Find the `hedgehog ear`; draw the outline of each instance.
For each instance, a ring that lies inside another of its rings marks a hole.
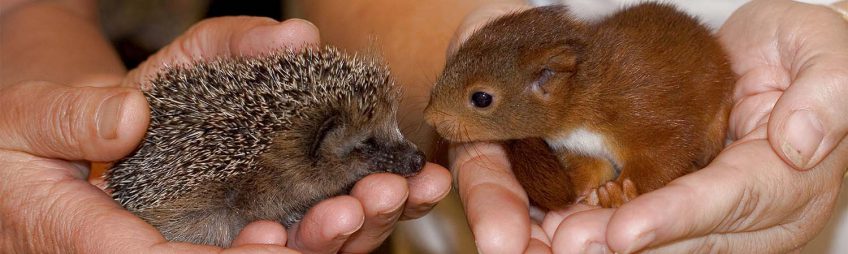
[[[338,116],[331,116],[323,122],[321,126],[317,130],[317,131],[313,137],[314,137],[313,141],[310,147],[309,154],[311,158],[317,159],[319,156],[319,151],[324,141],[329,132],[333,130],[338,124]]]

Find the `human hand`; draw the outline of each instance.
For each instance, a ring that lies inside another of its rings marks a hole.
[[[827,9],[797,3],[773,2],[753,2],[736,13],[721,31],[721,40],[728,48],[736,72],[742,76],[737,85],[730,129],[735,140],[708,168],[682,178],[657,191],[643,195],[618,209],[600,209],[578,205],[563,211],[548,212],[541,226],[551,237],[552,250],[559,253],[613,250],[624,252],[648,248],[660,252],[680,252],[715,249],[721,251],[740,249],[768,252],[785,251],[798,248],[820,230],[830,213],[847,163],[845,141],[809,173],[794,172],[771,147],[781,148],[780,143],[768,142],[766,127],[781,125],[767,120],[778,98],[786,105],[806,105],[808,109],[824,115],[828,125],[826,137],[836,137],[838,142],[844,138],[845,119],[837,119],[839,112],[846,112],[846,103],[835,99],[846,96],[846,70],[837,66],[848,66],[845,60],[845,23]],[[527,241],[530,223],[526,218],[526,197],[511,175],[503,153],[496,148],[480,148],[478,144],[462,148],[451,167],[457,172],[458,186],[480,249],[486,252],[503,249],[516,250]],[[781,11],[790,11],[803,19],[780,20]],[[503,217],[518,220],[509,230],[499,222]],[[481,24],[499,15],[479,18]],[[828,84],[822,87],[805,84]]]
[[[619,252],[646,251],[664,253],[723,252],[782,253],[799,249],[822,229],[830,216],[848,163],[848,141],[844,138],[848,123],[844,116],[848,106],[844,98],[848,92],[848,24],[828,8],[789,1],[752,1],[735,12],[718,33],[720,40],[727,50],[734,70],[740,77],[736,85],[729,129],[733,142],[707,168],[680,178],[663,188],[636,198],[618,209],[601,209],[569,211],[548,214],[543,224],[546,231],[552,234],[553,249],[559,252],[576,252],[587,247],[587,243],[607,243],[610,249]],[[804,172],[793,170],[793,164],[798,167],[811,170]]]
[[[166,242],[153,228],[118,206],[104,192],[92,192],[83,180],[87,170],[75,173],[67,167],[67,161],[46,159],[26,154],[16,154],[29,159],[10,159],[3,172],[3,195],[31,197],[23,207],[33,215],[28,218],[13,217],[6,221],[18,221],[20,235],[3,235],[6,242],[19,242],[23,245],[3,245],[25,248],[28,241],[44,243],[46,247],[59,246],[90,252],[125,249],[147,252],[180,249],[208,252],[215,248]],[[45,157],[72,160],[110,161],[123,157],[137,145],[147,126],[148,112],[143,97],[136,89],[106,89],[84,88],[74,89],[48,84],[41,88],[26,84],[4,89],[2,102],[17,110],[6,110],[3,124],[9,135],[0,135],[4,149],[20,151]],[[367,251],[379,245],[385,239],[400,214],[412,218],[421,216],[448,191],[449,183],[447,172],[429,164],[417,177],[408,180],[394,175],[377,175],[369,177],[357,184],[351,196],[337,197],[321,203],[309,211],[302,224],[290,235],[276,222],[257,222],[246,227],[234,242],[235,249],[226,251],[255,250],[283,251],[280,247],[251,245],[257,243],[285,245],[307,252],[334,252],[338,250]],[[164,66],[185,63],[204,58],[252,54],[267,50],[288,47],[296,49],[307,44],[318,44],[317,30],[308,23],[297,20],[281,23],[268,19],[239,17],[214,19],[202,22],[129,74],[124,81],[125,85],[138,84]],[[45,179],[61,179],[62,199],[67,201],[48,209],[42,206],[54,204],[43,195],[21,195],[32,182],[45,182]],[[32,160],[64,165],[64,171],[48,170],[25,176],[16,175],[15,168],[43,168],[44,165],[30,165]],[[122,105],[110,111],[98,109],[100,103],[109,97],[126,92]],[[98,112],[117,112],[121,113],[118,121],[100,121]],[[103,126],[117,127],[117,133],[110,139],[98,135]],[[3,210],[20,209],[19,204],[10,199],[3,202]],[[53,229],[35,234],[25,229],[34,225]],[[69,211],[75,215],[58,222],[50,217],[60,218]],[[33,179],[28,181],[5,182],[5,179]],[[100,217],[77,211],[97,211]],[[44,130],[32,130],[30,126],[45,126]],[[69,204],[77,200],[91,200],[85,203]],[[24,215],[14,212],[4,213],[9,216]],[[42,98],[39,102],[25,101],[32,98]],[[382,188],[367,188],[378,184]],[[351,236],[345,235],[357,231]]]
[[[301,222],[289,229],[288,246],[304,252],[316,253],[343,252],[369,252],[379,246],[389,235],[400,218],[417,218],[424,215],[440,200],[447,195],[450,187],[450,177],[446,170],[429,162],[418,175],[407,179],[393,174],[376,174],[365,177],[354,185],[350,195],[332,198],[321,202],[309,210]],[[202,22],[188,31],[169,46],[162,49],[130,73],[124,83],[131,86],[142,84],[150,77],[167,65],[186,64],[201,59],[224,56],[253,55],[286,47],[296,50],[301,46],[318,45],[318,33],[315,27],[303,20],[290,20],[277,25],[276,20],[238,17],[213,19]],[[253,30],[247,30],[254,25],[265,25]],[[289,26],[284,29],[278,26]]]
[[[107,194],[87,182],[88,164],[73,161],[107,161],[119,159],[135,148],[145,132],[149,117],[146,101],[136,88],[115,88],[73,87],[85,83],[64,85],[38,81],[24,81],[13,85],[3,84],[0,94],[0,139],[0,192],[4,198],[0,204],[4,231],[2,237],[4,250],[12,252],[57,252],[70,251],[88,253],[110,253],[120,250],[145,253],[176,252],[200,253],[221,252],[247,252],[292,253],[296,251],[282,247],[286,244],[286,233],[279,224],[271,222],[257,222],[246,227],[234,242],[234,248],[227,250],[206,246],[167,242],[154,228],[116,204]],[[300,29],[317,39],[317,31],[305,24],[283,24],[275,29],[265,31],[266,35]],[[220,36],[231,35],[229,43],[238,45],[239,37],[232,35],[232,31],[223,31]],[[100,86],[107,86],[112,79],[95,79],[86,80]],[[239,27],[246,30],[256,25]]]

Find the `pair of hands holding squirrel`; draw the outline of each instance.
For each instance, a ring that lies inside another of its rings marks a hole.
[[[643,195],[617,210],[577,206],[564,211],[550,211],[541,223],[529,220],[526,195],[511,174],[503,152],[496,146],[480,143],[453,148],[451,164],[479,250],[485,253],[627,251],[651,249],[660,252],[759,250],[766,252],[784,252],[801,247],[821,229],[831,213],[848,161],[848,147],[844,138],[848,128],[848,101],[840,99],[848,95],[848,24],[829,9],[786,1],[754,1],[734,13],[718,34],[729,53],[734,71],[739,75],[730,125],[733,142],[709,167],[675,181],[664,188]],[[112,54],[92,51],[99,44],[76,37],[103,38],[84,20],[60,6],[46,4],[39,9],[4,11],[3,31],[23,43],[66,42],[58,51],[22,51],[2,56],[5,63],[18,56],[35,65],[28,70],[80,70],[45,78],[54,83],[30,82],[38,73],[3,73],[0,86],[0,189],[4,247],[27,252],[49,251],[112,252],[118,249],[136,252],[340,252],[367,252],[380,245],[400,217],[415,218],[423,215],[448,192],[451,180],[446,170],[429,163],[418,177],[408,179],[386,174],[371,175],[356,184],[351,195],[326,200],[309,211],[302,223],[287,231],[274,222],[255,222],[247,227],[228,250],[165,241],[155,229],[123,209],[86,180],[88,168],[72,161],[109,161],[123,157],[133,149],[143,135],[148,115],[143,96],[134,88],[119,88],[120,84],[134,84],[165,66],[202,58],[250,54],[280,47],[319,43],[316,27],[299,20],[280,22],[259,18],[219,18],[201,22],[130,73],[101,66],[121,66]],[[494,5],[471,14],[458,32],[456,44],[490,18],[515,10],[516,6]],[[48,11],[37,21],[23,19],[24,11]],[[84,27],[84,33],[64,34],[54,27]],[[39,26],[54,26],[53,34],[37,33]],[[100,64],[85,76],[85,63]],[[71,59],[83,59],[84,64],[70,63]],[[102,55],[113,60],[96,62]],[[93,85],[113,88],[79,88]],[[3,43],[2,47],[15,48],[15,44]]]
[[[229,249],[169,242],[154,228],[124,209],[101,190],[88,182],[88,165],[75,161],[114,161],[127,155],[137,146],[145,133],[149,117],[146,101],[136,86],[168,65],[186,64],[199,59],[256,54],[277,48],[298,48],[319,43],[318,29],[304,20],[289,20],[282,23],[268,18],[242,17],[215,18],[200,22],[135,69],[127,73],[100,33],[91,6],[46,2],[34,2],[8,8],[2,15],[3,63],[18,63],[21,68],[5,65],[0,85],[0,172],[0,221],[3,229],[0,244],[2,252],[40,253],[44,252],[114,253],[119,251],[131,253],[298,253],[368,252],[378,247],[388,236],[399,219],[417,218],[427,213],[450,190],[450,175],[446,169],[430,163],[417,176],[407,179],[393,174],[377,174],[366,177],[355,185],[350,195],[336,197],[323,201],[308,212],[302,222],[287,230],[277,222],[263,221],[251,223],[242,231]]]
[[[464,144],[453,147],[451,154],[452,168],[478,248],[484,253],[631,253],[637,251],[665,253],[720,252],[782,253],[799,249],[823,228],[833,210],[848,164],[848,118],[844,117],[848,109],[848,56],[848,22],[827,7],[784,1],[752,1],[736,11],[718,31],[718,38],[728,52],[733,70],[739,77],[733,97],[734,103],[729,123],[729,132],[732,143],[706,168],[680,178],[663,188],[642,195],[617,209],[603,209],[581,205],[547,213],[542,221],[529,220],[527,196],[511,172],[504,152],[499,145],[483,143]],[[528,7],[512,5],[493,5],[469,15],[456,37],[454,49],[477,28],[496,17]]]

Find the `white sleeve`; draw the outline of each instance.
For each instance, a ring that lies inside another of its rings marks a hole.
[[[661,2],[674,4],[684,11],[697,17],[708,26],[714,30],[721,26],[728,17],[737,9],[749,0],[714,0],[710,1],[694,0],[662,0]],[[573,14],[580,18],[587,20],[594,20],[608,15],[625,6],[641,3],[647,1],[645,0],[527,0],[532,4],[538,6],[554,4],[563,4],[569,6]],[[802,0],[802,2],[817,4],[829,4],[837,1],[835,0]],[[657,1],[659,0],[646,0],[648,1]]]

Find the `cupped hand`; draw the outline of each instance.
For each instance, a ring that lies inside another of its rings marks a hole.
[[[110,78],[94,79],[78,84],[60,84],[38,81],[25,81],[3,87],[0,96],[0,163],[0,192],[4,198],[0,204],[2,212],[4,250],[15,252],[58,252],[113,253],[120,250],[143,253],[276,252],[291,253],[296,251],[283,247],[287,242],[286,232],[279,224],[272,222],[257,222],[246,227],[233,244],[235,248],[224,250],[216,247],[167,242],[154,228],[121,207],[100,189],[88,183],[88,164],[77,161],[110,161],[119,159],[132,151],[142,139],[149,120],[149,113],[145,99],[137,89],[115,87],[120,83]],[[250,48],[243,40],[251,35],[257,37],[291,34],[292,38],[305,38],[317,42],[317,30],[305,23],[284,23],[263,19],[220,19],[196,26],[193,31],[208,35],[204,39],[196,36],[181,37],[169,47],[174,52],[181,52],[204,45],[211,58]],[[284,41],[269,40],[264,43],[269,46],[281,47]],[[254,32],[261,25],[272,26],[264,31]],[[225,45],[213,44],[223,38],[227,38]],[[230,46],[232,51],[221,51],[222,46]],[[99,87],[81,87],[85,85],[93,85]]]
[[[344,252],[363,253],[376,249],[389,235],[400,218],[417,218],[423,216],[439,201],[446,196],[450,188],[450,178],[447,170],[429,162],[418,175],[407,179],[393,174],[378,174],[367,176],[355,184],[350,195],[332,198],[321,202],[307,212],[302,221],[289,229],[288,246],[306,253],[327,253]],[[196,25],[168,46],[158,52],[130,73],[124,81],[125,86],[145,86],[144,82],[167,66],[186,64],[199,60],[228,56],[256,55],[265,52],[286,48],[296,51],[303,47],[316,46],[319,40],[317,28],[305,21],[295,19],[280,23],[270,19],[246,17],[231,17],[206,20]],[[281,234],[269,231],[265,234]]]
[[[633,200],[617,210],[597,209],[550,217],[544,223],[553,235],[554,249],[563,252],[577,252],[591,242],[606,242],[611,250],[626,253],[645,250],[662,253],[714,252],[781,253],[799,249],[824,227],[834,207],[848,162],[848,142],[845,138],[845,131],[848,127],[844,112],[848,111],[848,103],[843,99],[848,92],[848,24],[839,15],[824,7],[786,1],[752,1],[735,12],[717,34],[729,54],[734,72],[740,77],[736,85],[729,129],[733,141],[708,167],[674,181],[667,186]],[[567,237],[573,245],[562,244]],[[807,171],[798,171],[794,168],[811,169]],[[582,236],[577,241],[572,235]]]
[[[828,8],[787,1],[753,1],[734,13],[719,33],[720,39],[730,55],[734,70],[740,77],[735,92],[729,130],[734,141],[707,168],[683,177],[656,191],[642,195],[618,209],[606,209],[577,205],[566,210],[548,212],[540,225],[528,219],[526,196],[511,173],[503,151],[495,146],[480,143],[460,146],[454,149],[452,168],[479,248],[484,252],[518,252],[538,249],[560,253],[581,253],[589,251],[613,251],[625,253],[642,250],[671,253],[744,251],[749,252],[784,252],[800,248],[822,228],[830,215],[848,163],[848,143],[845,138],[848,122],[844,115],[848,108],[845,98],[848,92],[848,24]],[[484,17],[470,16],[467,28],[477,27],[516,8],[500,6],[495,10],[482,11]],[[531,230],[540,227],[550,238],[551,249],[537,248],[547,241],[545,237],[531,238]],[[459,42],[474,30],[457,31]],[[806,173],[792,168],[811,169]]]
[[[86,87],[78,88],[43,82],[28,82],[6,87],[0,93],[0,103],[4,109],[0,114],[0,185],[4,198],[2,204],[4,230],[2,244],[24,252],[55,249],[113,253],[121,249],[136,252],[199,252],[222,251],[212,247],[167,242],[155,229],[119,206],[100,190],[85,181],[88,171],[87,165],[69,161],[110,161],[122,158],[135,148],[144,134],[149,116],[146,102],[137,88],[162,68],[212,58],[258,54],[264,51],[288,48],[295,50],[318,43],[318,29],[303,20],[290,20],[281,23],[267,18],[229,17],[211,19],[199,23],[126,76],[121,87],[100,88]],[[399,217],[414,218],[422,216],[449,191],[450,176],[444,169],[429,163],[418,176],[407,179],[394,175],[382,174],[367,177],[355,185],[352,195],[333,198],[322,202],[308,212],[303,221],[289,233],[276,222],[264,221],[251,223],[238,236],[229,252],[251,251],[292,252],[296,249],[304,252],[325,253],[341,251],[352,252],[367,252],[377,247],[388,235]]]

